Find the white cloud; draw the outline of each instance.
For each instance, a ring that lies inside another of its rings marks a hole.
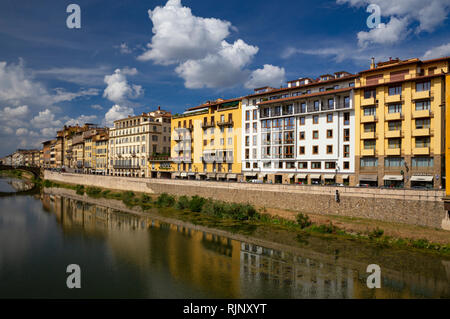
[[[29,132],[27,128],[18,128],[16,131],[16,135],[19,136],[29,135],[28,134]]]
[[[0,112],[0,116],[4,121],[5,119],[7,120],[18,117],[22,117],[28,114],[29,110],[28,106],[27,105],[23,105],[15,108],[13,107],[6,107],[2,110]]]
[[[125,54],[131,54],[132,52],[132,51],[128,46],[126,43],[121,43],[118,47],[120,51],[120,53]]]
[[[110,72],[112,68],[105,66],[101,66],[93,68],[81,68],[71,67],[53,68],[42,70],[37,70],[32,73],[41,77],[53,78],[58,80],[81,85],[99,85],[103,83],[104,75]]]
[[[258,69],[253,71],[249,79],[245,84],[246,87],[252,89],[267,86],[278,87],[284,82],[285,78],[285,68],[280,68],[276,66],[266,64],[262,69]]]
[[[124,118],[128,117],[129,115],[134,116],[134,112],[133,108],[124,106],[122,106],[115,104],[117,105],[112,106],[105,115],[104,124],[108,126],[112,126],[114,121]]]
[[[126,78],[126,75],[133,75],[137,74],[137,70],[135,68],[131,69],[126,68],[122,70],[118,69],[115,70],[114,74],[105,76],[104,81],[107,85],[104,91],[103,96],[109,100],[117,103],[124,101],[128,98],[135,98],[140,96],[143,92],[142,87],[138,85],[129,85]]]
[[[232,45],[225,41],[222,42],[222,48],[215,54],[208,54],[205,58],[198,60],[189,60],[180,65],[176,68],[176,72],[185,80],[185,86],[188,88],[201,88],[205,87],[209,88],[226,87],[230,87],[242,83],[248,76],[250,71],[243,69],[258,51],[258,48],[247,44],[243,40],[238,40]]]
[[[392,16],[388,24],[381,24],[379,28],[374,28],[367,32],[363,31],[358,32],[357,36],[358,40],[358,45],[363,48],[367,47],[370,43],[383,44],[393,44],[398,42],[403,39],[407,36],[408,18],[398,19]]]
[[[53,112],[49,109],[45,109],[44,111],[40,111],[39,114],[32,118],[30,122],[35,128],[43,128],[48,127],[53,125],[58,127],[62,124],[60,120],[55,120],[55,116]]]
[[[443,57],[450,56],[450,43],[435,47],[425,52],[423,59],[430,59]]]
[[[90,106],[92,107],[90,108],[97,110],[102,110],[103,108],[101,105],[95,104]]]
[[[97,120],[97,116],[96,115],[92,115],[88,116],[86,115],[82,115],[74,119],[70,119],[65,122],[65,125],[70,126],[79,125],[83,125],[87,123],[91,123],[92,124]]]
[[[366,45],[370,43],[374,43],[387,44],[404,38],[403,32],[409,33],[415,25],[415,32],[418,33],[425,31],[430,32],[434,30],[444,22],[450,11],[450,0],[428,0],[430,1],[417,0],[337,0],[337,4],[347,4],[354,7],[365,8],[370,4],[375,4],[380,7],[382,16],[391,18],[385,29],[373,29],[368,32],[362,31],[358,34],[358,40],[361,45]]]
[[[153,36],[151,42],[147,44],[147,50],[137,58],[142,61],[152,61],[157,64],[164,65],[176,64],[175,72],[184,79],[185,87],[193,89],[204,88],[227,88],[245,83],[251,74],[251,70],[247,69],[259,49],[239,39],[231,43],[226,40],[230,33],[237,30],[230,22],[214,18],[206,18],[193,15],[191,9],[182,5],[180,0],[170,0],[163,6],[158,6],[153,10],[149,10],[149,17],[153,24]]]

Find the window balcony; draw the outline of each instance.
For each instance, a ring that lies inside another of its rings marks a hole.
[[[412,117],[415,118],[419,118],[430,117],[431,115],[431,114],[430,110],[413,110],[412,113]]]
[[[202,129],[206,129],[215,127],[215,126],[214,122],[203,122],[202,125]]]
[[[401,102],[402,100],[402,96],[401,94],[397,94],[395,95],[387,95],[385,98],[385,103],[390,103]]]
[[[364,116],[364,114],[361,118],[361,123],[367,123],[376,122],[377,120],[376,116],[374,115],[368,115]]]
[[[362,149],[361,154],[361,156],[375,156],[375,149]]]
[[[138,165],[124,164],[117,164],[113,165],[113,168],[116,169],[138,169],[142,168]]]
[[[186,156],[179,156],[177,157],[173,157],[172,160],[174,163],[191,163],[192,161],[192,159],[190,157]]]
[[[385,114],[385,120],[388,121],[398,120],[402,120],[403,117],[401,113],[399,112],[395,113],[389,113]]]
[[[417,100],[431,98],[431,92],[430,90],[424,91],[420,91],[418,92],[414,90],[412,94],[412,100]]]
[[[430,128],[423,128],[421,129],[413,129],[412,135],[415,137],[418,136],[430,136]]]
[[[361,139],[375,139],[376,137],[376,133],[374,132],[362,132],[361,137]]]
[[[430,155],[430,147],[416,147],[414,148],[413,149],[413,155]]]
[[[387,150],[386,148],[385,155],[392,156],[397,156],[401,155],[401,148],[388,148]]]
[[[367,98],[365,98],[361,99],[361,107],[367,106],[376,105],[377,101],[374,96],[370,98],[365,99]]]
[[[227,120],[223,121],[219,121],[217,122],[217,126],[233,126],[234,124],[235,123],[231,120]]]
[[[385,132],[385,138],[398,138],[402,137],[401,130],[390,130],[389,132],[389,130]]]

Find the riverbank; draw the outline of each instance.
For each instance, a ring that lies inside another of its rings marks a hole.
[[[0,177],[8,177],[12,178],[23,179],[30,182],[34,182],[35,177],[33,173],[21,170],[1,170],[0,173]]]
[[[85,187],[80,185],[57,183],[45,180],[43,184],[46,187],[58,187],[72,190],[79,196],[108,200],[119,200],[128,208],[144,213],[154,208],[171,208],[170,213],[171,217],[191,222],[193,224],[216,228],[221,228],[246,234],[252,233],[262,226],[271,231],[266,231],[268,238],[276,236],[278,230],[286,230],[296,235],[297,240],[301,241],[310,236],[316,236],[324,238],[335,238],[350,241],[356,241],[382,247],[392,247],[436,254],[450,256],[450,239],[446,231],[423,227],[352,218],[343,220],[341,216],[324,216],[281,210],[270,210],[260,207],[242,204],[233,204],[217,201],[196,196],[189,198],[185,196],[176,197],[166,194],[161,195],[130,192],[122,192],[94,187]]]

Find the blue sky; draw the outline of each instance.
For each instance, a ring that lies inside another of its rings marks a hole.
[[[158,105],[174,113],[181,112],[187,107],[198,105],[208,100],[248,95],[255,86],[271,85],[276,86],[285,85],[285,81],[304,76],[312,77],[343,70],[355,72],[368,68],[370,57],[374,56],[377,61],[391,57],[410,58],[431,58],[450,55],[450,23],[448,19],[450,0],[390,0],[271,1],[265,0],[228,1],[180,0],[147,1],[59,0],[25,1],[1,0],[0,8],[0,157],[12,152],[17,148],[39,147],[39,143],[54,136],[57,129],[63,125],[88,122],[107,125],[119,117],[155,109]],[[68,29],[66,8],[72,2],[81,7],[81,29]],[[365,22],[371,13],[365,11],[370,3],[378,4],[384,28],[370,29]]]

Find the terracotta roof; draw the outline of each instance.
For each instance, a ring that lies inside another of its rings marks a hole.
[[[419,64],[423,64],[441,61],[450,60],[450,55],[449,57],[445,57],[421,61],[420,59],[416,58],[414,58],[397,62],[395,62],[396,60],[381,62],[381,66],[372,69],[368,69],[363,71],[360,71],[359,74],[374,72],[387,69],[405,65],[417,63]],[[382,64],[384,63],[388,63],[388,64]],[[394,62],[393,63],[389,63],[390,62]],[[379,62],[378,65],[380,64]]]
[[[297,96],[284,98],[282,99],[271,100],[258,103],[258,105],[264,105],[282,102],[294,100],[301,99],[318,96],[331,94],[343,92],[350,91],[355,88],[351,87],[347,87],[349,88],[343,88],[339,89],[313,93]]]
[[[215,101],[210,101],[210,103],[205,103],[201,105],[194,107],[188,108],[187,111],[190,111],[204,108],[214,106],[220,105],[226,103],[243,100],[242,99],[242,97],[237,98],[229,99],[225,100],[219,99]]]
[[[429,75],[421,76],[417,76],[413,78],[407,79],[398,80],[381,83],[374,84],[361,86],[354,89],[360,89],[374,87],[380,86],[393,84],[405,82],[410,81],[416,81],[418,80],[430,78],[443,76],[446,74],[442,73],[438,73],[438,74]]]

